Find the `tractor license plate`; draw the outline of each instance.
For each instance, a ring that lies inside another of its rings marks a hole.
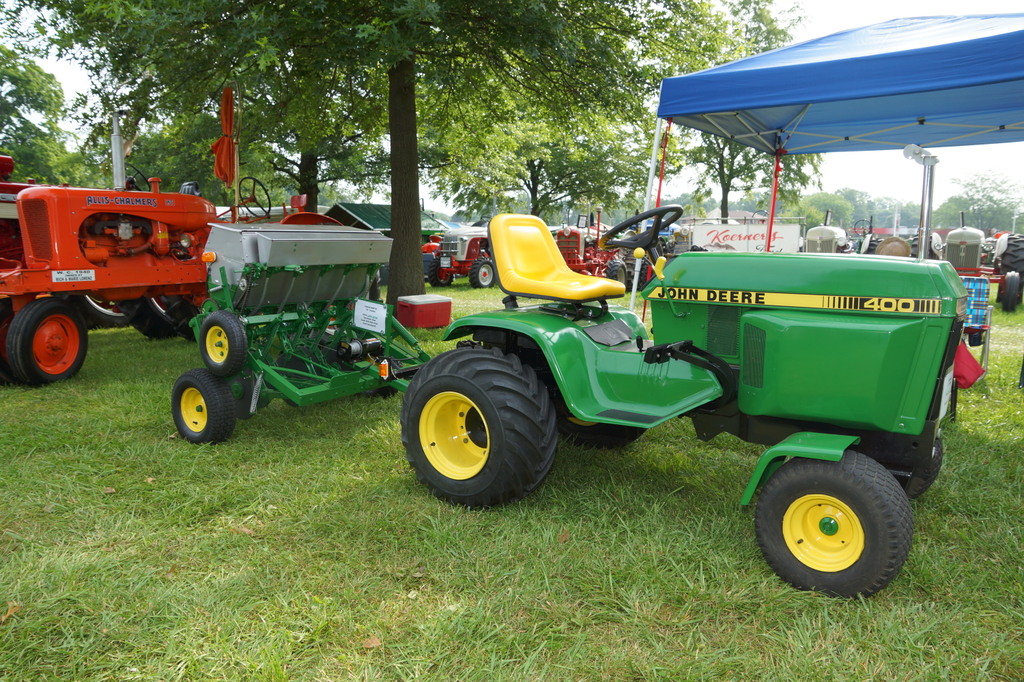
[[[441,256],[439,266],[442,268],[451,268],[452,264],[452,260],[450,256]]]
[[[952,367],[947,373],[943,383],[940,412],[938,421],[940,424],[947,414],[952,394],[954,377]]]

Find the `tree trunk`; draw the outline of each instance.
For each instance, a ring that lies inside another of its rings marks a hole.
[[[425,290],[421,254],[421,214],[419,194],[416,97],[415,90],[415,60],[410,56],[388,70],[389,90],[388,111],[389,115],[391,186],[391,236],[393,240],[388,279],[387,303],[396,305],[400,296],[423,294]]]
[[[306,211],[316,212],[318,204],[318,157],[316,153],[304,151],[300,155],[298,167],[298,191],[300,195],[304,194],[307,198]]]

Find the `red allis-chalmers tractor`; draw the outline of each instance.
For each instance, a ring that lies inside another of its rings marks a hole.
[[[206,266],[200,259],[211,221],[217,219],[214,205],[196,195],[161,192],[158,178],[151,178],[149,191],[93,189],[0,182],[0,381],[37,385],[59,381],[74,375],[82,366],[87,350],[87,330],[78,302],[85,296],[118,303],[135,328],[149,336],[162,337],[188,332],[187,323],[206,296]],[[14,161],[0,156],[0,177],[9,177]]]

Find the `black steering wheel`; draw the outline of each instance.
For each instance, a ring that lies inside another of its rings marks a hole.
[[[126,189],[131,190],[142,190],[147,192],[151,190],[150,184],[147,176],[135,166],[129,163],[125,163],[125,168],[127,174],[125,179],[126,185]]]
[[[271,212],[271,203],[269,193],[265,185],[254,176],[246,176],[239,181],[240,207],[245,207],[250,215],[250,220],[257,220],[269,217]]]
[[[603,248],[607,245],[625,248],[631,251],[637,248],[643,248],[654,263],[661,254],[658,245],[660,232],[681,218],[685,209],[679,205],[667,205],[648,210],[626,219],[612,227],[601,237],[599,246]],[[652,225],[647,229],[634,235],[619,239],[614,238],[632,227],[638,225],[653,217]]]

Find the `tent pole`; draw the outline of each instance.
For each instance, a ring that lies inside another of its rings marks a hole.
[[[775,155],[775,161],[768,223],[766,227],[765,248],[766,253],[771,253],[771,239],[774,227],[774,221],[776,212],[779,177],[782,169],[781,160],[782,156],[786,151],[782,149],[777,149]]]
[[[658,165],[658,157],[659,145],[664,119],[659,117],[657,120],[652,145],[652,151],[650,163],[647,187],[645,196],[644,211],[651,209],[651,201],[653,194],[653,190],[654,180]]]

